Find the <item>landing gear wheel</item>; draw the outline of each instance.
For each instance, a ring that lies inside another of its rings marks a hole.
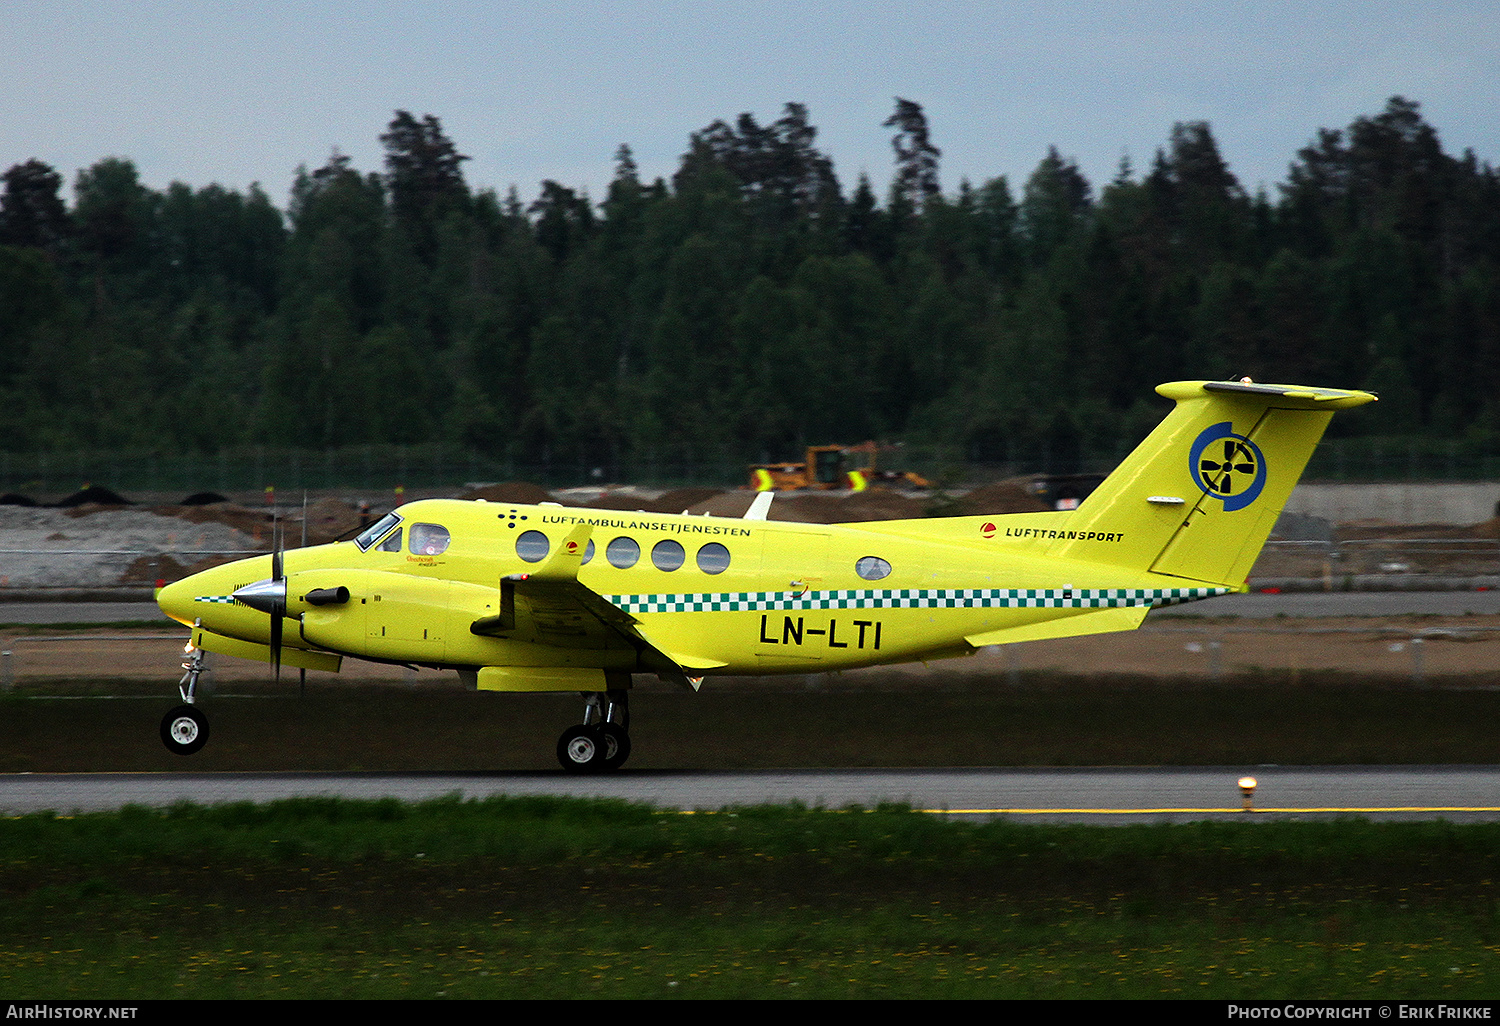
[[[606,723],[602,728],[604,747],[602,768],[611,771],[619,768],[629,756],[631,749],[628,733],[621,727],[613,723]]]
[[[204,746],[209,736],[209,726],[207,718],[192,705],[181,705],[169,711],[162,719],[160,732],[163,743],[173,753],[184,756],[194,754]]]
[[[598,726],[577,725],[563,732],[558,742],[557,749],[558,760],[565,770],[575,773],[595,772],[605,767],[605,741]]]

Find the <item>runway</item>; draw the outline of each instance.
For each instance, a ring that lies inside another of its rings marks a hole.
[[[1126,769],[1032,769],[820,770],[740,772],[644,771],[580,777],[554,772],[500,772],[489,774],[276,773],[0,774],[0,814],[15,815],[52,809],[60,814],[113,810],[131,803],[159,808],[183,801],[208,804],[315,796],[416,801],[457,794],[470,799],[499,795],[550,795],[616,798],[684,812],[718,810],[733,806],[796,803],[827,808],[897,802],[929,813],[1020,821],[1110,824],[1259,819],[1327,819],[1350,815],[1374,819],[1446,819],[1458,822],[1500,821],[1500,766],[1302,767],[1269,766]],[[1252,815],[1245,813],[1237,781],[1248,773],[1257,779]]]

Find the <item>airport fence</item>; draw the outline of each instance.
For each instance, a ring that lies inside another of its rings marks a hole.
[[[693,486],[728,488],[748,483],[751,460],[735,458],[685,459],[669,452],[624,460],[576,461],[522,461],[444,445],[364,445],[322,450],[250,446],[208,455],[181,454],[163,450],[103,450],[37,453],[0,452],[0,494],[22,495],[40,502],[55,502],[91,484],[108,488],[130,499],[140,495],[167,502],[201,491],[243,497],[272,489],[286,502],[303,492],[367,493],[371,498],[401,493],[450,492],[471,485],[523,480],[553,489],[619,483],[658,488]],[[1303,479],[1345,482],[1500,480],[1500,452],[1488,452],[1463,439],[1326,438],[1315,454]],[[971,486],[1022,475],[1107,473],[1133,446],[1123,439],[1109,451],[1082,457],[1048,449],[1006,452],[1003,460],[978,460],[954,446],[906,445],[881,458],[882,469],[912,470],[942,486]],[[800,459],[787,453],[764,459]]]

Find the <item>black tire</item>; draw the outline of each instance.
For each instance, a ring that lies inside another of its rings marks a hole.
[[[160,733],[163,743],[173,753],[185,756],[194,754],[206,744],[209,736],[209,726],[207,718],[193,706],[181,705],[169,711],[161,721]]]
[[[604,751],[602,769],[610,771],[617,769],[629,758],[631,747],[628,733],[614,722],[603,725]]]
[[[566,771],[573,773],[583,773],[596,772],[604,767],[605,744],[599,728],[595,726],[577,725],[563,732],[558,741],[557,754],[559,762]]]

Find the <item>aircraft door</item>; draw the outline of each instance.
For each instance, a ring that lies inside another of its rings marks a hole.
[[[754,652],[768,668],[776,664],[814,666],[830,652],[830,641],[838,646],[839,613],[823,595],[828,575],[829,534],[801,531],[768,532],[762,554],[762,579],[765,583],[761,608],[755,614]]]

